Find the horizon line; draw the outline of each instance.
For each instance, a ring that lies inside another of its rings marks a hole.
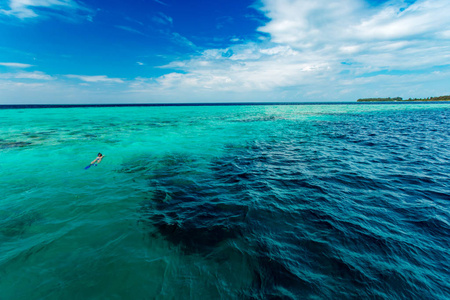
[[[145,106],[149,107],[168,106],[235,106],[256,105],[261,106],[268,105],[266,106],[283,105],[334,105],[343,104],[360,105],[383,104],[406,104],[429,103],[442,103],[446,101],[423,101],[411,102],[413,101],[391,102],[376,101],[370,102],[344,101],[327,102],[315,101],[317,102],[208,102],[170,103],[102,103],[80,104],[0,104],[0,109],[30,108],[65,108],[88,107],[134,107]]]

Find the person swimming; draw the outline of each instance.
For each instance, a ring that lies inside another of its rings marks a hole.
[[[91,165],[95,164],[95,165],[99,164],[104,157],[105,157],[102,153],[98,153],[97,159],[96,157],[90,164]]]

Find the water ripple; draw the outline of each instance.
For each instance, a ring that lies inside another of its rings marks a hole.
[[[0,151],[13,162],[5,161],[0,186],[8,194],[0,204],[0,247],[2,251],[0,288],[7,298],[23,299],[38,298],[62,299],[66,298],[213,299],[450,299],[450,209],[450,109],[445,106],[422,105],[400,106],[362,106],[297,107],[153,108],[107,108],[108,114],[96,108],[70,117],[60,130],[34,111],[29,114],[40,126],[25,128],[10,117],[10,128],[0,146]],[[106,149],[105,162],[84,171],[86,157],[77,155],[81,152],[91,152],[101,146]],[[60,123],[63,117],[53,112],[49,116]],[[50,153],[58,153],[60,158],[56,163]],[[27,282],[23,282],[22,269],[27,271]]]

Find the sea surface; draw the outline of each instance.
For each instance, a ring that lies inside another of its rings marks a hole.
[[[0,110],[0,299],[382,299],[450,299],[450,104],[414,104],[182,106],[122,107],[79,107]],[[99,151],[106,156],[101,163],[86,169]]]

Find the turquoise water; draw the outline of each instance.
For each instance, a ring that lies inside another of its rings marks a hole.
[[[17,109],[0,109],[0,299],[348,299],[352,298],[399,299],[450,299],[450,209],[450,104],[380,105],[199,106],[189,107],[112,107]],[[106,155],[100,165],[84,169],[99,153]]]

